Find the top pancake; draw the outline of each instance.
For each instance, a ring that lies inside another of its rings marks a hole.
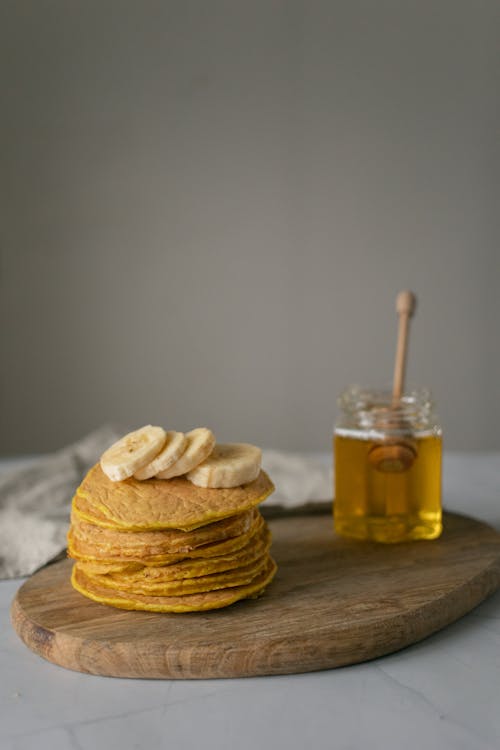
[[[134,531],[165,529],[191,530],[230,516],[241,513],[259,504],[274,491],[274,485],[263,470],[253,482],[238,487],[217,489],[198,487],[182,476],[167,480],[151,479],[142,482],[132,478],[118,482],[111,481],[97,463],[88,473],[77,491],[77,495],[81,496],[105,516],[118,529]]]

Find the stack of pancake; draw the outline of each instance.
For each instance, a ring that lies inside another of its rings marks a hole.
[[[269,477],[262,470],[253,481],[236,487],[222,488],[198,487],[184,476],[165,480],[154,478],[143,481],[130,477],[122,481],[111,481],[97,463],[86,476],[73,498],[70,529],[68,535],[68,554],[77,561],[72,571],[72,585],[82,594],[96,601],[120,608],[161,612],[188,612],[221,608],[241,599],[258,596],[272,579],[277,567],[269,554],[271,540],[269,530],[257,507],[274,489]]]

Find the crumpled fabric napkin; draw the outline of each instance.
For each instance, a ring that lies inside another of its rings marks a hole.
[[[107,424],[77,442],[55,453],[34,460],[27,466],[0,471],[0,578],[12,578],[29,575],[65,550],[71,501],[77,487],[88,470],[98,459],[102,452],[125,433]],[[263,450],[263,468],[270,474],[277,490],[263,505],[297,508],[313,500],[321,500],[331,496],[331,469],[316,459],[300,454],[292,454],[271,450]]]
[[[276,488],[275,492],[264,502],[262,507],[279,506],[285,509],[298,509],[314,501],[332,500],[333,490],[333,465],[332,458],[326,461],[308,454],[285,452],[275,450],[263,449],[262,468],[269,474]]]
[[[116,430],[110,426],[104,426],[77,442],[55,453],[38,458],[21,468],[14,468],[0,472],[0,578],[11,578],[28,575],[50,560],[65,548],[69,520],[71,500],[78,485],[86,472],[95,462],[98,456],[119,437]]]

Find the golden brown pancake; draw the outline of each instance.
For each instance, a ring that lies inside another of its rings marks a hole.
[[[144,567],[140,562],[120,563],[108,563],[96,562],[88,560],[80,559],[80,566],[82,571],[89,575],[104,575],[110,573],[127,573],[140,570]]]
[[[87,577],[98,585],[115,590],[136,594],[158,596],[184,595],[209,591],[241,585],[245,585],[251,582],[266,564],[267,557],[262,556],[256,561],[240,568],[198,577],[175,580],[158,581],[150,581],[146,579],[135,581],[123,580],[122,574],[113,574],[102,576],[92,576],[86,573]],[[80,567],[80,562],[74,564]]]
[[[115,523],[109,519],[96,508],[85,498],[77,494],[74,495],[72,502],[72,512],[82,520],[104,529],[117,530],[128,533],[130,530],[117,527]]]
[[[241,599],[258,596],[274,577],[277,567],[272,558],[268,556],[266,565],[249,584],[200,593],[178,596],[150,596],[118,591],[100,586],[91,579],[75,564],[72,574],[72,584],[76,590],[92,600],[119,608],[135,610],[143,610],[157,612],[190,612],[210,610],[225,607]]]
[[[112,482],[103,472],[98,463],[88,473],[76,493],[90,504],[91,509],[95,509],[118,529],[136,531],[163,529],[192,530],[221,519],[236,515],[256,506],[272,493],[274,486],[265,472],[261,471],[258,478],[252,482],[238,487],[223,489],[197,487],[183,477],[177,477],[169,480],[151,479],[142,482],[132,478],[119,482]]]
[[[105,564],[125,564],[125,565],[137,563],[149,566],[162,566],[166,564],[174,563],[186,559],[188,553],[171,554],[167,553],[156,555],[145,555],[142,550],[130,550],[125,553],[117,549],[114,553],[107,550],[102,550],[96,545],[91,545],[76,538],[70,528],[67,537],[67,544],[68,556],[76,560],[98,562]]]
[[[140,563],[147,566],[156,566],[175,563],[183,559],[204,558],[216,557],[237,551],[249,543],[254,536],[261,531],[264,526],[264,521],[261,515],[256,513],[249,530],[237,536],[218,542],[210,543],[196,547],[188,552],[174,553],[150,554],[142,547],[128,548],[103,548],[99,545],[82,540],[75,534],[75,530],[71,527],[68,533],[68,555],[74,559],[106,564],[121,564]]]
[[[79,561],[79,568],[90,577],[104,575],[114,582],[118,578],[124,585],[128,584],[135,589],[136,584],[153,584],[190,578],[196,578],[232,570],[254,563],[263,558],[269,550],[271,542],[270,531],[266,528],[241,550],[217,557],[182,560],[182,561],[159,567],[151,567],[139,566],[134,569],[125,570],[110,566],[107,570],[97,568],[91,563]]]
[[[168,529],[153,531],[134,532],[103,528],[82,519],[76,510],[72,508],[71,517],[71,527],[75,538],[92,545],[96,545],[103,550],[107,549],[111,550],[142,549],[149,555],[168,553],[176,553],[187,552],[202,545],[219,541],[239,535],[249,530],[254,522],[258,511],[254,509],[249,510],[235,516],[212,523],[191,531],[185,531],[174,529]]]
[[[258,595],[274,576],[276,567],[269,555],[271,539],[268,528],[256,507],[273,491],[274,487],[264,471],[253,482],[231,489],[198,487],[183,477],[161,480],[138,481],[134,478],[112,483],[97,464],[88,473],[73,498],[70,528],[68,534],[68,554],[77,560],[72,573],[72,585],[90,599],[121,608],[166,612],[200,611],[226,606],[239,599]]]

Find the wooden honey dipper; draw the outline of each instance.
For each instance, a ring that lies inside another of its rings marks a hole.
[[[369,462],[378,470],[384,472],[402,472],[408,470],[412,466],[417,454],[414,442],[411,438],[411,429],[405,420],[396,418],[391,426],[401,430],[407,430],[409,439],[389,440],[373,447],[368,454]],[[399,406],[404,389],[409,333],[409,323],[416,310],[416,296],[410,291],[402,291],[396,297],[396,310],[399,316],[398,335],[394,371],[392,395],[392,409],[396,410]]]

